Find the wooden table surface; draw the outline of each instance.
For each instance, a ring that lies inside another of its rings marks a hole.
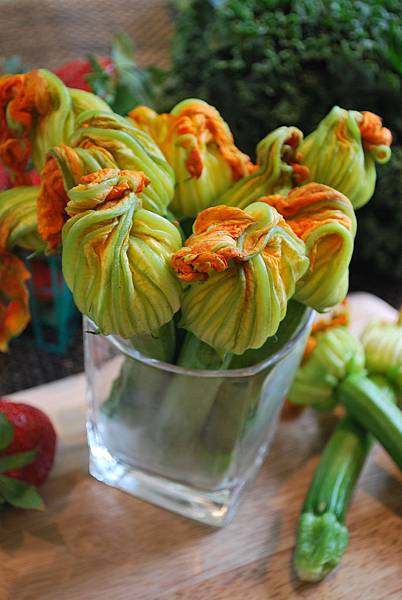
[[[75,376],[65,380],[16,394],[15,398],[43,407],[54,421],[59,434],[59,443],[56,464],[51,477],[41,491],[47,506],[44,512],[9,510],[0,514],[0,600],[288,600],[293,598],[315,600],[402,600],[402,477],[397,468],[379,447],[375,447],[367,464],[348,515],[350,544],[341,566],[321,584],[304,584],[298,581],[291,565],[297,519],[307,488],[324,442],[334,425],[335,416],[320,416],[307,411],[295,421],[281,423],[269,455],[256,480],[250,487],[233,522],[223,530],[217,530],[190,521],[146,503],[96,481],[87,475],[88,457],[85,435],[84,381],[82,376]]]

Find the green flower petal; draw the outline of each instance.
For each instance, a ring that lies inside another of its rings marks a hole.
[[[402,392],[402,325],[396,324],[373,321],[367,326],[362,334],[361,339],[366,355],[366,364],[367,368],[370,372],[382,374],[395,384],[400,395]]]
[[[310,355],[304,360],[298,370],[288,395],[288,399],[292,402],[298,404],[310,405],[322,409],[331,408],[336,402],[336,390],[339,383],[349,374],[353,372],[363,370],[365,359],[364,350],[359,340],[348,331],[346,327],[334,327],[316,335],[316,344]]]
[[[165,218],[141,208],[141,203],[135,192],[138,188],[138,175],[109,170],[89,177],[90,181],[78,185],[69,192],[69,202],[65,211],[72,216],[63,227],[63,273],[79,310],[92,319],[104,335],[117,334],[125,338],[150,333],[169,321],[180,306],[180,285],[170,267],[170,256],[180,247],[181,239],[178,230]]]
[[[321,183],[331,186],[346,195],[350,200],[355,208],[359,208],[368,202],[373,194],[376,180],[376,173],[375,162],[383,163],[390,159],[391,152],[389,146],[392,137],[388,129],[382,128],[380,119],[371,113],[360,113],[356,111],[348,111],[335,106],[312,133],[305,139],[300,148],[301,158],[301,163],[309,168],[309,181]],[[366,128],[367,114],[375,124]]]
[[[256,202],[244,210],[222,206],[208,209],[199,215],[194,225],[195,234],[187,241],[186,246],[173,257],[173,266],[183,280],[194,281],[185,292],[182,309],[182,326],[190,331],[203,341],[220,351],[241,354],[247,349],[260,347],[268,337],[274,334],[286,313],[288,299],[294,294],[296,282],[303,274],[308,266],[308,260],[304,254],[304,244],[285,223],[276,210],[266,204]]]
[[[229,188],[219,199],[219,204],[224,204],[230,206],[236,206],[243,209],[263,196],[275,193],[285,193],[306,178],[309,170],[298,165],[299,148],[303,138],[302,132],[295,127],[289,127],[283,126],[273,131],[260,141],[257,147],[257,166],[254,172],[240,180]]]
[[[36,205],[39,192],[39,187],[35,186],[20,186],[0,193],[0,248],[10,250],[16,245],[27,250],[40,251],[44,249],[44,243],[38,232],[37,209]]]
[[[138,107],[131,112],[129,116],[137,125],[152,136],[173,168],[176,180],[175,194],[170,209],[179,217],[195,217],[202,210],[213,204],[236,180],[248,174],[251,165],[249,157],[243,154],[234,144],[232,135],[228,126],[215,108],[198,99],[187,99],[176,105],[169,114],[159,115],[146,107]]]

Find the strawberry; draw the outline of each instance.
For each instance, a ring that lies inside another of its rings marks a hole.
[[[34,407],[21,403],[15,403],[0,398],[0,503],[5,502],[23,508],[40,508],[42,504],[41,500],[34,487],[42,484],[47,478],[54,461],[56,442],[56,433],[50,420],[42,411]]]
[[[65,85],[69,87],[81,89],[85,91],[93,91],[87,80],[87,76],[94,71],[90,61],[86,59],[77,59],[64,63],[52,71],[63,81]],[[112,74],[114,70],[114,66],[111,59],[105,57],[99,59],[99,64],[108,74]]]

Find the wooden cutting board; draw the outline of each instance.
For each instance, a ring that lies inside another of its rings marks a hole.
[[[341,566],[321,584],[304,584],[298,581],[291,564],[297,518],[321,450],[335,423],[335,417],[306,411],[295,421],[281,423],[270,453],[257,478],[248,491],[233,522],[223,530],[217,530],[192,522],[146,503],[96,481],[87,475],[88,455],[85,436],[84,376],[80,375],[13,395],[18,399],[43,407],[55,423],[59,436],[57,459],[51,478],[41,490],[47,509],[42,513],[12,510],[0,513],[0,600],[287,600],[295,598],[314,600],[402,600],[402,477],[398,469],[378,445],[374,448],[358,487],[348,517],[350,545]]]

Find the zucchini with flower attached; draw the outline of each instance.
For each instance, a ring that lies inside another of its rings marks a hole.
[[[300,578],[306,581],[316,581],[321,579],[339,563],[348,543],[348,532],[344,522],[350,498],[370,448],[372,436],[377,438],[402,470],[402,413],[396,405],[399,390],[395,384],[394,374],[398,373],[400,357],[401,327],[387,324],[386,328],[388,335],[381,331],[382,348],[388,360],[381,360],[381,368],[369,375],[363,367],[365,355],[363,346],[345,327],[336,327],[317,333],[297,374],[289,396],[293,402],[312,405],[319,408],[329,408],[340,402],[346,407],[347,414],[337,427],[325,450],[315,474],[304,504],[298,528],[295,562],[296,570]],[[369,325],[362,339],[366,341],[367,365],[378,365],[370,354],[372,347],[366,340],[374,341],[367,333],[373,331],[373,326]]]

